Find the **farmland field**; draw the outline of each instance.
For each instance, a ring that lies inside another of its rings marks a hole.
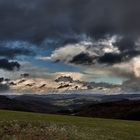
[[[0,110],[0,140],[139,140],[140,138],[140,122],[138,121],[126,121],[122,120],[102,119],[95,118],[77,117],[73,116],[55,115],[44,114],[34,113],[20,112],[12,111]]]

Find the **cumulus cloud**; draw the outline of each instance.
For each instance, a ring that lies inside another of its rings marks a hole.
[[[50,57],[45,58],[48,59],[56,61],[63,61],[67,62],[71,61],[74,56],[80,54],[78,53],[85,52],[86,51],[86,47],[82,45],[77,44],[75,45],[68,45],[64,47],[62,47],[60,48],[55,50]]]
[[[55,79],[60,77],[63,76],[67,76],[68,78],[68,76],[72,77],[73,80],[83,80],[84,78],[84,74],[77,72],[56,72],[55,74],[54,72],[54,77]]]
[[[76,64],[88,65],[91,65],[95,63],[96,63],[96,61],[94,63],[94,60],[96,60],[96,58],[98,56],[94,55],[95,56],[92,55],[91,57],[89,53],[85,53],[83,52],[79,54],[73,57],[74,58],[70,61],[68,62]]]
[[[35,46],[32,44],[26,41],[22,41],[18,40],[20,41],[4,40],[6,41],[0,41],[0,69],[4,69],[10,71],[19,70],[21,65],[17,61],[18,57],[20,58],[22,56],[33,56],[35,55],[35,51],[34,50]],[[11,61],[12,60],[14,61]]]
[[[140,50],[136,49],[138,48],[134,43],[128,42],[128,44],[124,41],[124,44],[123,42],[123,38],[120,36],[109,36],[104,39],[97,40],[87,37],[88,39],[85,38],[77,43],[69,44],[59,48],[53,51],[51,55],[47,57],[40,57],[40,59],[45,60],[51,60],[55,62],[60,61],[62,61],[68,63],[85,65],[91,65],[99,63],[102,64],[112,64],[124,62],[128,61],[134,57],[138,56],[140,54]],[[130,45],[128,48],[127,45],[131,44]]]
[[[99,58],[98,62],[100,63],[111,64],[118,63],[122,62],[122,56],[120,54],[110,53],[105,53],[104,55]]]
[[[19,70],[20,66],[20,64],[19,63],[15,61],[11,61],[11,62],[6,59],[0,59],[0,68],[3,69],[10,71],[12,71],[16,69]]]
[[[76,66],[84,66],[85,69],[87,65],[88,66],[94,70],[97,69],[95,73],[99,70],[101,70],[110,75],[115,75],[127,77],[131,77],[138,76],[139,72],[139,54],[140,56],[139,44],[134,41],[128,41],[123,38],[123,36],[118,36],[114,35],[116,36],[106,36],[106,38],[98,40],[85,36],[85,38],[84,38],[77,43],[67,44],[61,47],[55,49],[50,56],[37,58],[39,59],[47,61],[51,61],[56,62],[61,61],[67,64],[72,64]]]
[[[96,52],[92,52],[88,49],[89,45],[90,44],[86,44],[90,42],[81,42],[79,43],[73,44],[69,44],[63,47],[61,47],[53,51],[54,52],[50,55],[52,56],[46,57],[40,57],[40,59],[45,60],[59,61],[70,62],[73,58],[75,56],[80,54],[81,53],[86,52],[90,55],[95,55],[95,56],[97,55]]]
[[[132,60],[132,66],[134,73],[136,77],[140,77],[140,56],[136,57]]]
[[[138,56],[133,58],[129,61],[128,62],[124,62],[119,64],[112,65],[114,66],[112,67],[116,69],[116,72],[120,72],[120,74],[125,75],[132,78],[135,77],[139,78],[140,76],[140,56]]]

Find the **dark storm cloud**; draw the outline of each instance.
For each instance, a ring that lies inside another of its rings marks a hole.
[[[127,37],[123,37],[123,38],[114,43],[113,45],[118,46],[118,49],[122,52],[124,52],[130,50],[135,50],[136,47],[135,40],[134,40],[131,38]]]
[[[1,56],[12,59],[19,55],[34,55],[34,53],[30,50],[23,48],[9,48],[0,46],[0,56]]]
[[[0,59],[0,69],[4,69],[10,71],[12,71],[16,69],[19,70],[20,68],[20,64],[18,62],[14,61],[11,62],[6,59]]]
[[[87,36],[85,37],[80,39],[82,40],[78,42],[74,42],[74,41],[69,44],[67,44],[59,48],[57,48],[53,51],[49,57],[40,57],[41,60],[51,60],[54,62],[64,62],[69,64],[70,63],[82,65],[93,65],[98,63],[99,64],[106,64],[113,65],[119,63],[132,61],[131,60],[134,58],[139,56],[140,54],[139,42],[137,42],[133,40],[128,38],[129,37],[115,36],[107,37],[103,39],[97,40],[89,38]]]
[[[98,62],[104,64],[102,63],[109,64],[114,64],[124,62],[126,62],[139,55],[140,55],[140,51],[132,50],[128,50],[130,51],[126,51],[119,54],[111,53],[106,53],[102,56],[98,58]]]
[[[140,12],[140,7],[139,9],[140,1],[138,0],[96,0],[60,0],[62,1],[54,0],[11,0],[13,1],[5,0],[0,0],[0,39],[28,39],[37,42],[44,40],[47,36],[51,36],[51,37],[63,35],[63,34],[72,32],[81,33],[86,33],[95,37],[101,37],[107,34],[116,34],[118,33],[126,36],[130,34],[131,38],[140,34],[140,18],[139,20]]]
[[[134,50],[126,50],[125,52],[115,53],[106,53],[103,55],[99,56],[95,56],[89,55],[89,53],[84,52],[77,55],[73,57],[71,61],[68,62],[70,63],[84,65],[93,65],[97,63],[102,64],[106,64],[111,65],[124,62],[127,62],[133,58],[140,55],[140,51]]]
[[[83,53],[79,54],[75,56],[74,57],[70,62],[70,63],[84,65],[94,65],[95,63],[96,62],[97,62],[101,64],[107,64],[112,65],[114,64],[123,62],[123,56],[122,54],[106,53],[102,56],[96,57],[90,56],[90,55],[86,53]]]
[[[122,62],[122,56],[119,54],[107,53],[105,54],[99,58],[98,62],[101,63],[111,64],[118,63]]]
[[[88,65],[94,64],[96,62],[104,64],[112,64],[119,63],[127,61],[136,56],[140,54],[139,50],[136,49],[137,47],[135,43],[140,34],[140,7],[139,9],[140,1],[138,0],[75,0],[60,0],[62,1],[54,0],[11,0],[13,1],[5,0],[0,0],[0,40],[22,40],[31,42],[40,43],[47,38],[55,40],[52,41],[48,41],[48,46],[56,46],[55,48],[61,47],[70,44],[75,44],[81,41],[80,39],[72,35],[75,34],[79,34],[83,33],[90,37],[95,39],[99,39],[108,35],[119,35],[123,37],[123,38],[115,42],[114,46],[116,46],[120,52],[119,54],[113,52],[100,55],[97,57],[90,55],[86,52],[80,53],[73,57],[70,63]],[[8,58],[13,58],[18,55],[32,55],[32,51],[31,53],[30,50],[22,48],[6,48],[0,47],[0,56],[4,56]],[[56,40],[59,38],[58,43]],[[44,44],[38,48],[43,46]],[[96,46],[99,47],[99,45]]]
[[[91,56],[87,53],[81,53],[79,54],[73,58],[70,62],[70,63],[79,64],[86,65],[90,65],[94,64],[95,57]]]

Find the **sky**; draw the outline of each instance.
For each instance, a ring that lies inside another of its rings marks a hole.
[[[66,73],[70,72],[73,73],[77,73],[81,75],[80,80],[111,83],[115,84],[119,84],[128,79],[140,78],[140,6],[140,0],[71,0],[11,0],[13,1],[5,0],[0,0],[0,77],[12,78],[14,79],[18,78],[21,73],[28,73],[34,77],[51,78],[53,74],[61,72]]]

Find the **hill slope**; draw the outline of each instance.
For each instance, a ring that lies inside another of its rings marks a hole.
[[[140,95],[136,95],[131,97],[131,95],[127,96],[128,95],[121,97],[120,95],[113,97],[115,96],[102,96],[104,97],[96,96],[73,95],[56,95],[45,96],[41,95],[33,95],[35,96],[29,95],[25,95],[21,96],[9,97],[4,96],[0,96],[0,109],[5,109],[17,111],[36,112],[40,113],[44,113],[72,115],[103,118],[119,119],[132,120],[140,120],[140,100],[138,100]]]
[[[123,100],[121,101],[110,102],[100,103],[92,104],[83,106],[82,108],[78,110],[76,114],[79,116],[95,117],[106,118],[120,119],[131,120],[140,120],[140,100]]]

